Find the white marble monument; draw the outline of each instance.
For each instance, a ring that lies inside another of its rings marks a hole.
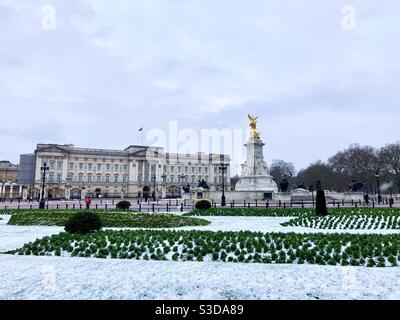
[[[263,192],[266,198],[272,198],[273,194],[278,192],[278,188],[276,183],[273,179],[269,172],[267,164],[264,160],[263,147],[265,145],[261,139],[260,134],[257,130],[257,118],[249,115],[249,121],[251,130],[250,133],[250,140],[245,146],[247,149],[247,161],[242,166],[242,173],[240,179],[236,185],[235,190],[239,192]]]

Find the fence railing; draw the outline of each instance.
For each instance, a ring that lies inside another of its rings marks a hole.
[[[185,212],[195,209],[195,202],[187,200],[175,199],[151,201],[146,202],[141,199],[130,200],[131,204],[130,209],[141,212]],[[227,203],[225,208],[243,208],[256,209],[299,208],[315,208],[315,201],[245,201],[241,202],[233,201]],[[362,201],[355,201],[333,200],[327,201],[327,206],[332,208],[367,207],[400,207],[400,203],[399,199],[390,200],[390,198],[384,198],[379,204],[377,200],[373,199],[368,202]],[[44,209],[53,210],[80,210],[88,208],[84,201],[47,201]],[[0,209],[4,210],[11,209],[39,209],[39,203],[35,202],[28,202],[16,201],[7,203],[0,204]],[[89,206],[90,209],[101,210],[116,210],[117,204],[121,199],[117,200],[105,201],[98,201],[92,202]],[[212,202],[212,208],[222,208],[221,203]]]

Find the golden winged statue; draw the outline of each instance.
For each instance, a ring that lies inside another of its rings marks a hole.
[[[260,134],[261,133],[257,132],[257,121],[258,117],[252,116],[250,114],[248,115],[249,121],[249,125],[251,130],[250,131],[250,139],[260,139]]]

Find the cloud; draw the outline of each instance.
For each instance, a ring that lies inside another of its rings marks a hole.
[[[315,0],[301,2],[256,0],[248,4],[242,1],[181,1],[135,1],[121,0],[115,3],[103,0],[69,1],[55,0],[51,2],[57,13],[57,29],[46,31],[41,29],[41,9],[48,1],[22,1],[0,0],[0,102],[2,119],[17,119],[0,124],[0,157],[17,162],[20,153],[32,152],[37,142],[73,143],[78,146],[117,149],[142,141],[136,131],[138,127],[168,129],[168,120],[177,120],[180,127],[199,131],[203,128],[247,128],[246,113],[257,114],[268,145],[266,156],[269,160],[280,158],[294,162],[298,169],[320,158],[324,159],[353,142],[380,145],[397,140],[398,130],[394,119],[398,118],[400,98],[396,95],[400,74],[398,17],[400,6],[397,2],[354,1],[358,24],[355,30],[343,30],[342,25],[343,0],[336,0],[325,3]]]

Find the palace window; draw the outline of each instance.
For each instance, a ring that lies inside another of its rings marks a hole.
[[[123,167],[123,169],[125,172],[128,171],[128,166],[126,163]]]
[[[106,164],[106,170],[109,171],[110,171],[111,165],[110,164]]]
[[[119,176],[118,175],[114,175],[114,182],[117,183],[118,183]]]
[[[73,174],[69,174],[67,178],[67,183],[71,184],[73,181]]]
[[[57,166],[60,171],[62,168],[62,162],[58,162]]]
[[[83,182],[83,175],[81,174],[79,174],[78,178],[78,182],[81,183]]]
[[[74,163],[70,163],[69,166],[69,170],[71,170],[71,172],[74,168]]]
[[[92,175],[88,175],[88,183],[90,183],[90,185],[93,181],[93,179]]]
[[[110,183],[110,176],[108,175],[106,175],[106,183]]]
[[[63,175],[59,174],[57,176],[57,183],[59,183],[59,185],[62,181],[62,176]]]
[[[97,171],[101,171],[102,167],[102,165],[103,164],[99,163],[97,165]]]
[[[116,163],[114,166],[114,171],[118,171],[119,167],[118,163],[117,165]]]
[[[54,161],[50,161],[50,169],[54,169],[55,167],[55,162]]]
[[[127,177],[125,174],[123,177],[123,183],[125,184],[127,181]]]
[[[97,175],[96,178],[96,183],[101,183],[101,175]]]
[[[54,173],[50,173],[49,178],[49,182],[52,183],[54,182]]]
[[[79,170],[82,171],[84,166],[84,164],[83,163],[79,163]]]
[[[90,170],[90,172],[93,168],[93,164],[92,163],[88,163],[88,170]]]

